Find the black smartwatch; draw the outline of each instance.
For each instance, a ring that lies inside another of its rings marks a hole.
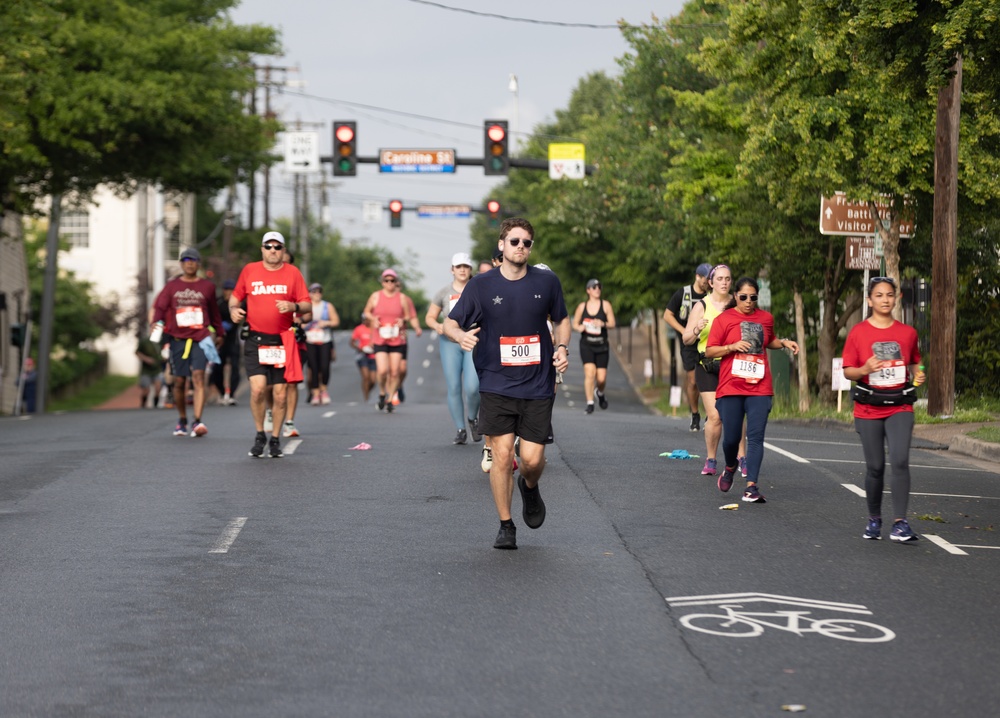
[[[568,346],[565,344],[558,344],[556,348],[562,348],[566,350],[566,355],[569,356]]]

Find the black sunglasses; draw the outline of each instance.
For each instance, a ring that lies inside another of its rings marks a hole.
[[[264,244],[262,248],[272,251],[277,251],[283,249],[283,245],[279,244]]]
[[[523,245],[525,249],[531,249],[534,240],[530,239],[511,238],[504,241],[509,242],[511,246],[516,247],[523,241]]]
[[[399,282],[396,278],[388,277],[382,279],[382,282],[395,283]]]
[[[741,301],[746,301],[748,298],[752,302],[758,302],[758,294],[738,294],[737,297]]]

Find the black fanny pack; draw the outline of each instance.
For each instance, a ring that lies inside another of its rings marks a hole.
[[[888,389],[881,389],[858,382],[854,385],[851,393],[852,399],[859,404],[884,407],[911,405],[917,401],[916,388],[908,381],[903,387]]]
[[[251,342],[260,346],[277,346],[283,344],[283,340],[280,334],[268,334],[250,330],[247,337],[247,341]]]
[[[584,335],[584,338],[588,344],[595,345],[605,345],[607,342],[606,337],[602,335]]]
[[[711,374],[718,374],[720,370],[721,358],[707,359],[704,353],[699,353],[699,362],[706,373]]]

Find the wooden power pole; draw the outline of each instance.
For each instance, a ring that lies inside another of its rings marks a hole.
[[[935,416],[949,416],[954,414],[955,399],[957,293],[957,183],[960,107],[962,84],[962,57],[958,55],[952,68],[954,73],[948,85],[939,89],[936,122],[935,175],[932,239],[932,285],[930,355],[928,365],[928,413]]]

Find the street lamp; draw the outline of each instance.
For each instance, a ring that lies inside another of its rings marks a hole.
[[[514,94],[514,112],[513,135],[514,145],[513,149],[516,151],[517,148],[519,109],[518,107],[519,93],[518,77],[515,74],[511,73],[509,79],[508,90]]]

